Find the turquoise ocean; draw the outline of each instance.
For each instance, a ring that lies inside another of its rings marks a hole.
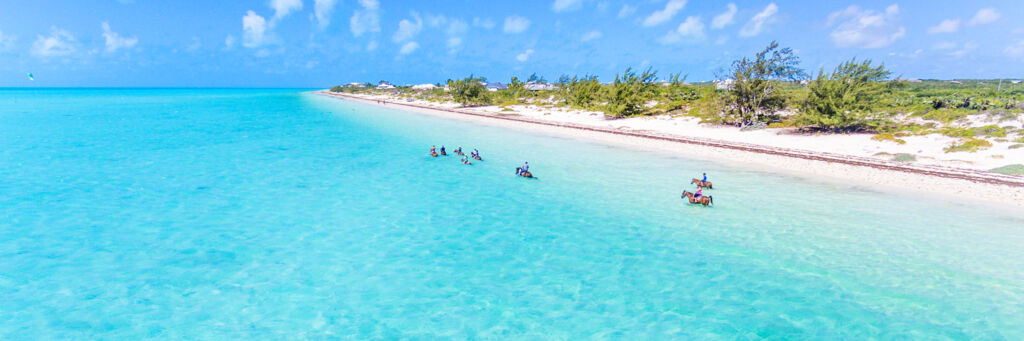
[[[0,90],[0,339],[532,339],[1024,339],[1024,213],[955,204],[952,199],[894,195],[847,185],[524,132],[330,98],[299,90],[93,89]],[[689,206],[678,195],[702,171],[715,183],[713,208]],[[430,145],[479,149],[485,161],[463,166],[455,157],[430,158]],[[512,173],[526,160],[538,180],[519,179]]]

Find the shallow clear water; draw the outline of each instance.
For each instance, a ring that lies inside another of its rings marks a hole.
[[[852,187],[431,117],[286,90],[0,90],[0,339],[165,338],[204,339],[291,338],[509,338],[538,339],[621,338],[952,338],[1023,339],[1024,331],[1024,219],[1003,212],[951,205],[942,201],[870,192]],[[691,207],[677,198],[686,181],[706,170],[716,184],[714,208]],[[431,144],[480,148],[485,161],[464,167],[453,157],[435,159],[425,155]],[[513,169],[527,159],[539,181],[515,178]]]

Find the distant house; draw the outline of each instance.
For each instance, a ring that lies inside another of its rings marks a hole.
[[[531,91],[551,90],[555,90],[555,86],[549,83],[529,82],[524,85],[524,89]]]
[[[365,84],[356,82],[353,82],[346,85],[350,87],[355,87],[364,88],[365,86]]]
[[[799,83],[801,85],[809,85],[810,83],[811,82],[807,79],[802,79],[804,80],[800,80]]]
[[[955,80],[949,82],[952,84],[962,84],[962,82]]]
[[[734,82],[734,80],[732,79],[727,79],[723,80],[718,80],[714,81],[715,87],[720,90],[725,90],[730,88]]]
[[[1021,80],[1011,80],[1012,85],[1013,84],[1017,84],[1021,83]]]
[[[389,89],[393,89],[396,87],[395,86],[385,81],[381,81],[377,86],[376,88],[379,89],[384,90]]]
[[[486,89],[489,91],[493,91],[504,90],[508,88],[506,85],[500,82],[491,82],[493,83],[489,83],[485,84]]]
[[[430,90],[438,88],[438,86],[434,84],[418,84],[420,85],[416,85],[412,86],[412,89],[419,90]]]

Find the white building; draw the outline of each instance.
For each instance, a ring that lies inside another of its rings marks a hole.
[[[381,81],[376,88],[379,89],[384,90],[389,89],[393,89],[396,87],[395,86],[385,81]]]
[[[438,88],[439,87],[434,84],[418,84],[420,85],[416,85],[412,86],[412,89],[417,90],[430,90]]]
[[[545,83],[529,82],[524,85],[524,89],[531,91],[551,90],[555,90],[555,86],[553,84]]]
[[[724,80],[718,80],[714,81],[714,83],[716,87],[716,89],[725,90],[730,88],[734,82],[734,80],[732,79],[726,79]]]

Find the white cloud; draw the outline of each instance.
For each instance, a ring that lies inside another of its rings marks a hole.
[[[552,10],[556,12],[570,11],[579,9],[581,6],[582,0],[555,0],[552,5]]]
[[[503,31],[510,34],[519,33],[523,32],[528,29],[531,23],[530,20],[525,18],[514,15],[505,18],[504,24]]]
[[[377,49],[378,45],[377,41],[376,40],[372,40],[367,43],[366,48],[367,51],[373,51]]]
[[[716,29],[720,29],[734,22],[734,17],[738,10],[737,6],[733,3],[728,3],[726,11],[714,17],[712,21],[711,28]]]
[[[0,52],[4,52],[10,50],[13,46],[16,37],[10,35],[6,35],[0,30]]]
[[[419,15],[415,11],[412,15],[415,21],[411,21],[404,19],[399,22],[399,28],[394,34],[392,38],[395,42],[402,42],[414,38],[419,33],[423,26],[423,22]]]
[[[302,9],[303,5],[301,0],[270,0],[270,7],[274,9],[275,13],[271,20],[271,25],[275,24],[279,20],[283,18],[292,12]]]
[[[586,33],[581,37],[581,42],[585,42],[601,38],[603,36],[601,32],[597,30],[593,30]]]
[[[412,41],[413,42],[408,42],[403,45],[402,46],[399,52],[402,55],[406,55],[411,53],[415,51],[419,46],[420,45],[416,42]]]
[[[961,49],[951,52],[950,55],[956,58],[961,58],[965,56],[972,51],[976,49],[979,45],[973,42],[968,42],[963,45]]]
[[[618,13],[617,17],[620,19],[627,17],[635,13],[637,9],[637,7],[635,6],[631,6],[627,4],[628,5],[623,5],[619,12]]]
[[[39,35],[33,45],[31,51],[33,55],[46,58],[47,57],[64,56],[69,55],[77,51],[77,42],[70,32],[58,28],[53,26],[50,35],[46,37]]]
[[[663,44],[670,44],[679,43],[685,41],[696,41],[703,40],[705,37],[704,28],[706,27],[699,16],[690,16],[674,30],[669,32],[659,40]]]
[[[494,21],[489,18],[484,18],[474,17],[472,22],[473,26],[487,29],[491,29],[495,27],[495,25]]]
[[[994,22],[999,19],[1001,15],[998,11],[993,8],[983,8],[977,12],[973,18],[968,22],[968,25],[971,26],[987,24]]]
[[[946,33],[954,33],[958,31],[961,23],[960,19],[947,19],[942,21],[937,25],[929,28],[927,31],[929,34]]]
[[[190,45],[186,47],[186,51],[190,52],[194,52],[200,49],[202,46],[201,40],[197,37],[193,37],[192,40],[193,41]]]
[[[465,33],[468,29],[468,25],[464,20],[455,19],[450,21],[447,30],[446,28],[446,33],[450,35],[460,35]]]
[[[905,35],[906,31],[904,27],[899,25],[898,19],[899,9],[897,5],[893,4],[886,8],[885,13],[880,13],[870,10],[862,10],[856,6],[851,6],[841,11],[835,12],[829,15],[827,26],[836,26],[835,30],[830,33],[830,38],[834,45],[841,47],[853,47],[869,49],[888,46]]]
[[[767,25],[773,21],[778,11],[778,7],[773,3],[769,3],[763,10],[750,19],[739,32],[739,35],[743,37],[750,37],[758,35],[764,31]]]
[[[664,9],[656,11],[646,17],[642,24],[646,27],[655,26],[669,21],[673,16],[684,8],[686,4],[686,0],[670,0],[666,5]]]
[[[957,44],[952,42],[939,42],[935,44],[934,44],[932,48],[932,49],[937,50],[944,50],[956,48]]]
[[[317,22],[320,29],[325,29],[330,23],[331,17],[333,13],[334,9],[338,2],[338,0],[314,0],[314,11]]]
[[[106,22],[102,22],[101,26],[103,30],[103,35],[105,39],[106,48],[106,52],[110,53],[122,48],[132,48],[139,40],[135,37],[130,37],[126,38],[121,36],[115,32],[111,31],[109,24]]]
[[[468,25],[465,21],[456,19],[457,20],[451,20],[446,31],[449,37],[447,41],[447,47],[449,48],[449,52],[454,53],[459,46],[461,46],[463,39],[462,37],[468,29]]]
[[[263,44],[265,40],[265,35],[267,28],[267,22],[263,17],[250,10],[242,19],[243,27],[243,45],[250,48],[257,47]]]
[[[462,44],[462,38],[460,37],[452,37],[447,40],[446,46],[450,49],[454,49],[458,47]]]
[[[534,49],[527,49],[527,50],[522,53],[521,53],[516,56],[516,60],[520,62],[524,62],[528,60],[530,56],[534,53]]]
[[[225,49],[232,49],[235,43],[235,38],[231,35],[230,34],[226,36],[225,41]]]
[[[1010,57],[1019,58],[1024,58],[1024,40],[1018,40],[1017,42],[1008,46],[1004,49],[1004,53]]]
[[[379,3],[375,0],[358,0],[363,9],[355,10],[353,15],[350,19],[350,29],[354,36],[358,37],[366,33],[380,32],[378,8],[379,10]]]

